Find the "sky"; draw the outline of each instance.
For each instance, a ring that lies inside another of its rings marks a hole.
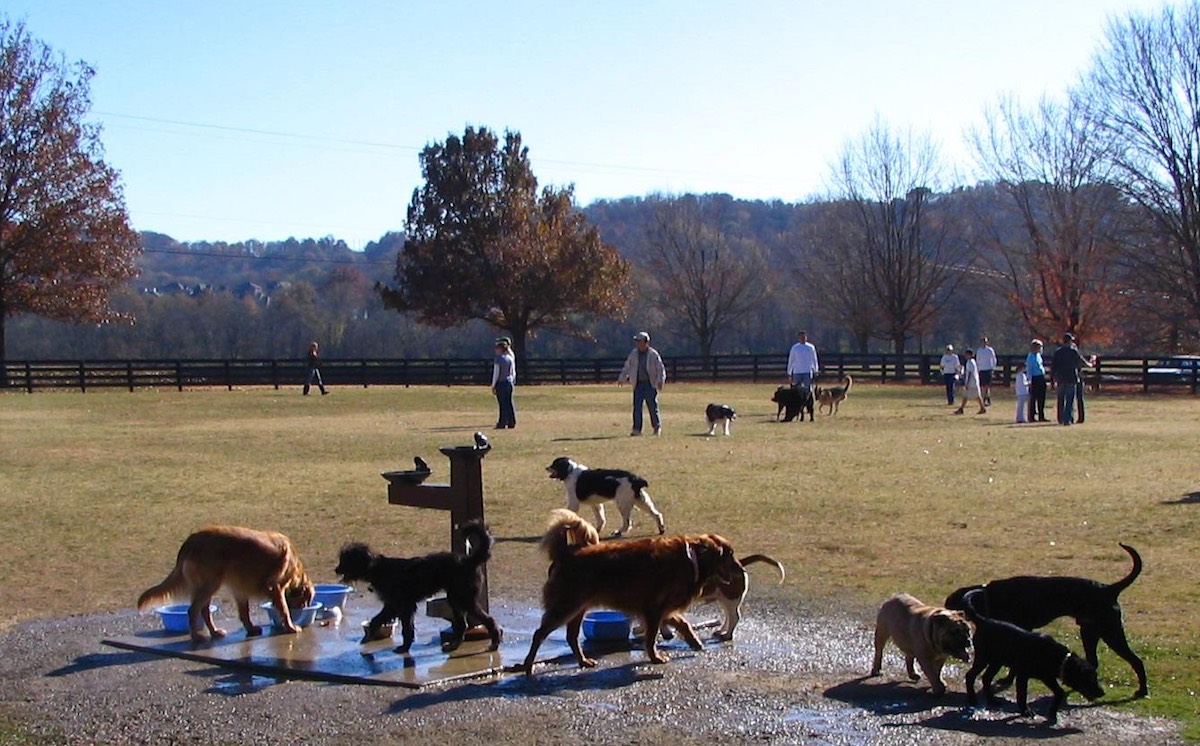
[[[897,130],[931,134],[955,169],[955,184],[975,181],[964,135],[1002,95],[1033,103],[1042,95],[1059,95],[1078,79],[1101,44],[1109,18],[1159,10],[1164,0],[643,0],[467,2],[463,0],[203,0],[2,0],[0,13],[72,60],[93,66],[91,120],[100,123],[107,162],[120,172],[132,225],[187,241],[239,241],[334,236],[356,249],[390,231],[401,231],[413,190],[421,186],[420,149],[471,126],[520,132],[540,184],[574,185],[577,204],[655,193],[727,193],[740,198],[797,202],[828,193],[830,166],[848,142],[861,136],[877,119]]]

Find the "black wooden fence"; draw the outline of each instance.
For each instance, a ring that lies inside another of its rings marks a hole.
[[[9,361],[3,365],[3,386],[9,390],[123,388],[171,388],[272,386],[276,388],[302,385],[307,371],[304,359],[261,360],[101,360],[79,361]],[[325,384],[342,386],[485,385],[491,381],[491,359],[324,359],[321,369]],[[939,355],[850,354],[822,353],[822,381],[853,375],[858,381],[940,383]],[[665,359],[669,382],[710,382],[727,381],[781,383],[785,380],[786,353],[763,355],[734,355],[703,357],[673,357]],[[1087,374],[1087,383],[1094,388],[1186,391],[1197,394],[1197,367],[1164,367],[1163,357],[1104,357]],[[615,381],[625,359],[621,358],[592,359],[530,359],[518,368],[520,385],[609,383]],[[995,383],[1008,386],[1021,356],[1000,356]]]

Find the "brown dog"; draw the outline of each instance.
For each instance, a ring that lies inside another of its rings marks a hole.
[[[900,593],[887,600],[879,609],[874,640],[874,659],[870,675],[875,676],[880,674],[884,646],[890,637],[905,656],[906,670],[910,680],[917,681],[919,677],[914,670],[913,664],[915,659],[930,682],[932,694],[941,696],[946,689],[941,677],[941,671],[947,659],[952,656],[963,661],[969,661],[973,626],[962,612],[927,605],[907,593]]]
[[[573,512],[561,508],[553,512],[550,526],[541,543],[552,562],[543,592],[543,615],[523,665],[527,675],[531,675],[537,651],[549,633],[566,623],[567,639],[580,667],[595,667],[595,661],[584,656],[578,640],[583,617],[588,609],[600,606],[616,609],[641,618],[645,630],[658,630],[664,622],[677,630],[694,650],[703,648],[690,625],[681,615],[714,577],[730,583],[742,570],[728,541],[716,535],[657,537],[600,543],[595,528]],[[644,634],[646,657],[657,664],[667,660],[657,649],[657,634]]]
[[[174,568],[162,582],[142,593],[137,606],[141,610],[174,597],[190,598],[189,627],[193,642],[204,642],[201,620],[214,638],[226,636],[226,631],[215,626],[209,608],[212,597],[224,586],[236,600],[239,617],[249,637],[261,634],[261,629],[250,622],[249,599],[262,597],[271,600],[276,609],[301,608],[309,604],[313,597],[313,586],[306,574],[302,563],[289,538],[283,534],[230,526],[212,526],[191,534],[180,547]],[[280,613],[284,626],[290,632],[298,632],[287,613]]]
[[[779,574],[781,585],[786,577],[783,565],[771,557],[755,553],[737,561],[742,571],[733,573],[733,579],[727,582],[715,575],[704,585],[699,600],[704,602],[720,604],[723,612],[723,622],[715,635],[716,639],[724,641],[732,640],[734,631],[741,618],[740,607],[748,591],[749,575],[745,569],[747,565],[759,562],[767,563],[775,567]],[[665,627],[661,632],[665,638],[670,639],[670,633]]]
[[[852,385],[853,381],[851,375],[845,375],[841,382],[843,385],[836,387],[816,387],[816,397],[818,401],[818,412],[827,409],[829,410],[824,414],[833,415],[838,411],[838,407],[841,401],[845,400]]]

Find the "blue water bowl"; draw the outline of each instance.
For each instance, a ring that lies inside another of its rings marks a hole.
[[[303,628],[312,624],[316,617],[317,612],[322,608],[322,604],[316,601],[301,609],[290,609],[290,616],[293,623],[296,627]],[[260,605],[267,613],[273,627],[282,627],[282,620],[273,603],[268,601]]]
[[[159,616],[164,630],[174,633],[190,633],[189,616],[190,604],[172,604],[156,608],[156,612]],[[216,604],[209,604],[210,613],[216,612],[218,608]]]
[[[343,609],[349,595],[354,589],[350,586],[342,584],[315,584],[313,603],[320,603],[323,607],[321,612],[323,616],[331,612],[335,609]]]
[[[631,622],[628,616],[618,611],[604,610],[587,612],[583,618],[582,629],[585,637],[590,640],[623,640],[629,638],[631,631]]]

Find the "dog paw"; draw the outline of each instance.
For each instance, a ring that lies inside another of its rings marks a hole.
[[[733,640],[733,632],[719,632],[714,635],[714,639],[720,642],[729,642]]]
[[[1147,698],[1149,696],[1148,689],[1144,687],[1139,689],[1131,696],[1135,699]]]
[[[262,635],[262,628],[259,626],[251,626],[246,628],[247,637],[256,637]]]
[[[410,651],[411,643],[406,643],[408,644],[403,644],[394,648],[393,651],[398,654],[406,654]]]
[[[228,632],[224,629],[220,628],[212,629],[212,636],[215,638],[222,638],[227,636]]]
[[[651,656],[649,660],[653,663],[658,664],[664,664],[668,662],[668,657],[661,654],[655,656]]]
[[[592,668],[596,667],[597,663],[594,659],[586,658],[586,657],[580,659],[579,663],[581,667],[588,668]]]

